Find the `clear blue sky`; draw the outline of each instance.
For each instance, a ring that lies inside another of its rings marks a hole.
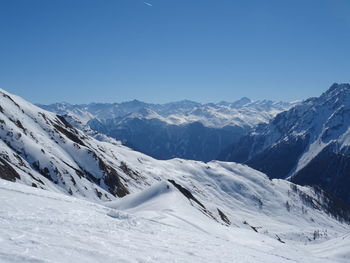
[[[151,102],[164,102],[187,99],[203,102],[231,101],[246,96],[255,99],[293,100],[319,95],[334,82],[350,82],[350,0],[255,0],[145,0],[153,6],[147,5],[141,0],[0,0],[0,87],[34,102],[45,103],[64,101],[73,103],[100,102],[116,102],[135,99]]]

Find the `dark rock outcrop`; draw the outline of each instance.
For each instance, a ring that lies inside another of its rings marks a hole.
[[[14,182],[17,180],[15,179],[20,179],[20,176],[16,171],[7,161],[0,157],[0,178],[10,181]]]

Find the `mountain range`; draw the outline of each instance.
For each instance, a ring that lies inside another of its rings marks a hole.
[[[66,103],[58,103],[50,105],[37,105],[42,108],[56,113],[65,116],[68,121],[74,124],[86,125],[94,130],[119,140],[125,145],[158,159],[181,158],[204,161],[216,159],[220,152],[243,136],[253,127],[261,123],[266,123],[278,113],[290,108],[297,103],[275,102],[267,100],[253,101],[247,98],[243,98],[232,103],[226,102],[203,104],[187,100],[163,104],[151,104],[135,100],[128,102],[107,104],[101,103],[95,103],[79,105],[73,105]]]

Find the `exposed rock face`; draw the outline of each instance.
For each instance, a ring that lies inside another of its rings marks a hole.
[[[18,173],[13,169],[11,165],[9,165],[7,161],[0,157],[0,178],[14,182],[17,180],[15,179],[20,179],[20,177]]]

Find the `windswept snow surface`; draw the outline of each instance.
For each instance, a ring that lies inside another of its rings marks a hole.
[[[143,193],[128,197],[124,204],[112,202],[109,207],[60,194],[0,180],[0,262],[7,262],[250,262],[267,262],[271,263],[296,262],[324,263],[335,262],[349,262],[350,257],[349,253],[350,241],[349,236],[341,236],[326,242],[307,244],[281,243],[274,239],[247,229],[225,226],[214,222],[201,213],[194,210],[186,199],[181,197],[174,187],[168,183],[160,183]]]

